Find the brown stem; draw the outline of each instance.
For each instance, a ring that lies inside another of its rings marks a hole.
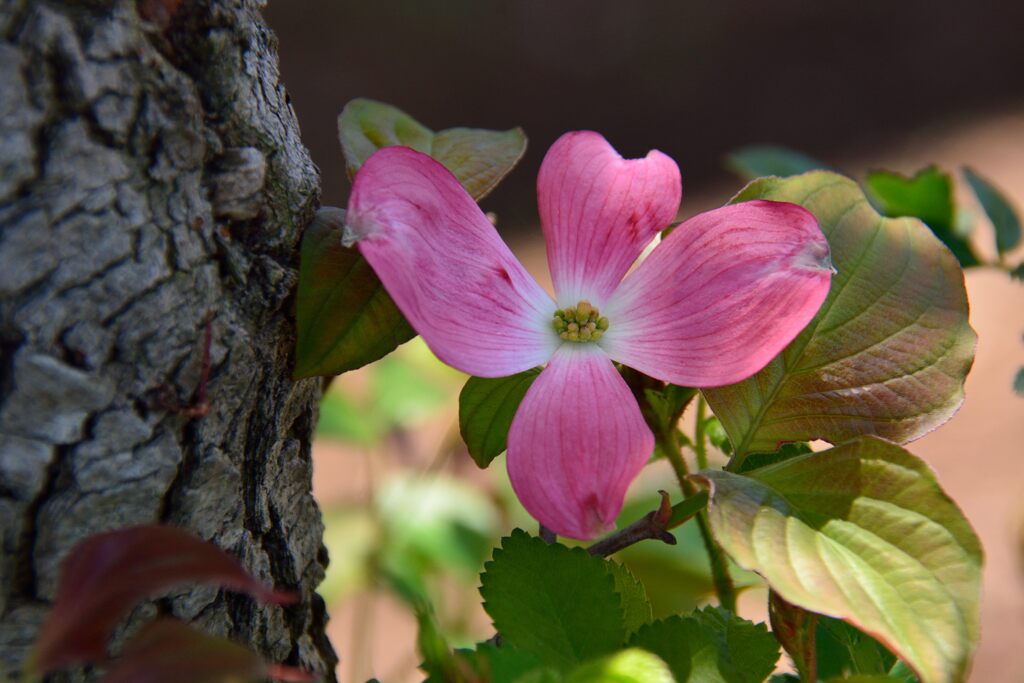
[[[700,492],[693,496],[687,498],[673,506],[669,505],[669,495],[664,491],[659,491],[662,497],[659,509],[651,512],[630,525],[597,542],[588,548],[588,552],[593,555],[606,557],[642,540],[655,539],[671,545],[676,544],[676,539],[669,531],[697,515],[706,505],[708,498],[707,492]]]

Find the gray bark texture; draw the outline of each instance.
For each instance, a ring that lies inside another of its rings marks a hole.
[[[0,0],[0,563],[0,681],[13,678],[51,604],[61,560],[75,543],[96,532],[157,521],[183,526],[240,557],[253,572],[275,586],[301,592],[300,605],[264,608],[243,596],[211,589],[184,590],[137,608],[121,636],[157,613],[172,614],[214,634],[233,637],[275,661],[310,667],[333,679],[334,654],[325,636],[325,608],[314,592],[327,562],[319,510],[311,495],[310,445],[319,394],[318,380],[291,381],[298,243],[318,201],[318,173],[300,141],[297,122],[278,76],[276,40],[262,20],[259,0]],[[54,676],[54,680],[92,680],[97,674],[89,669]],[[204,366],[209,367],[208,412],[202,412]]]

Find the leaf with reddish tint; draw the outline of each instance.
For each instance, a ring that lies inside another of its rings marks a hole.
[[[804,680],[818,681],[815,636],[819,615],[786,602],[774,591],[769,591],[769,614],[772,633],[790,657]]]
[[[159,618],[146,626],[127,643],[121,656],[112,663],[103,679],[103,683],[217,683],[228,681],[254,681],[269,678],[276,680],[299,683],[317,680],[310,672],[287,666],[266,664],[259,655],[231,641],[206,635],[175,619]]]
[[[357,248],[341,246],[346,212],[333,206],[321,209],[303,237],[297,308],[297,341],[295,377],[332,376],[360,367],[383,357],[416,334]],[[525,151],[526,137],[519,128],[506,131],[454,128],[435,133],[395,107],[366,99],[355,99],[347,104],[338,119],[339,137],[349,173],[352,177],[372,154],[383,147],[404,146],[428,154],[447,168],[475,200],[485,197],[515,166]]]
[[[27,666],[28,672],[39,675],[74,663],[105,660],[106,643],[115,625],[141,601],[164,593],[173,587],[189,583],[204,583],[247,593],[264,603],[289,604],[297,599],[293,594],[275,591],[249,574],[237,559],[211,543],[175,527],[156,525],[143,525],[91,536],[73,548],[61,566],[55,604],[40,632]]]
[[[435,133],[398,108],[380,102],[359,98],[349,102],[338,117],[339,138],[346,160],[349,176],[353,177],[365,161],[380,148],[399,145],[408,147],[431,156],[452,172],[471,196],[478,201],[488,194],[516,165],[525,151],[527,141],[523,130],[516,128],[504,131],[464,128],[452,128]]]
[[[870,433],[902,444],[917,438],[946,421],[962,403],[964,380],[973,360],[976,336],[968,322],[968,306],[961,267],[925,224],[914,218],[886,219],[874,211],[856,182],[833,173],[814,172],[786,179],[770,178],[753,182],[734,200],[738,202],[757,198],[796,203],[813,212],[828,240],[836,270],[828,297],[806,329],[761,371],[737,384],[704,390],[705,396],[731,439],[739,462],[750,452],[773,452],[784,442],[822,439],[836,443]]]
[[[415,332],[398,309],[369,264],[355,247],[344,247],[341,242],[346,211],[332,207],[320,208],[303,237],[297,307],[296,378],[336,375],[362,366],[379,359],[415,336]]]

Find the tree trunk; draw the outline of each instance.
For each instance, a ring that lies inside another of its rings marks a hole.
[[[260,0],[0,0],[0,497],[0,671],[11,677],[25,656],[53,598],[59,564],[71,546],[92,533],[157,520],[188,528],[241,557],[250,570],[278,587],[301,591],[301,605],[263,608],[247,598],[210,589],[185,590],[137,609],[128,630],[159,611],[246,643],[271,659],[332,673],[336,657],[325,637],[325,608],[314,592],[327,563],[319,511],[311,495],[310,443],[319,392],[317,380],[291,381],[298,241],[318,202],[318,174],[304,147],[278,72],[275,40],[260,16]]]

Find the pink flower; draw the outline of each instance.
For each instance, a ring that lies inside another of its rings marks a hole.
[[[627,277],[626,272],[648,243],[676,217],[682,185],[677,164],[661,152],[651,151],[644,159],[624,160],[601,136],[591,131],[564,134],[548,151],[537,179],[539,206],[557,304],[522,267],[473,200],[445,168],[425,155],[404,147],[383,148],[366,161],[355,179],[347,215],[347,229],[405,316],[442,362],[481,377],[500,377],[548,364],[524,397],[508,435],[507,466],[512,486],[523,505],[537,520],[560,535],[586,540],[610,528],[621,510],[626,490],[652,454],[654,438],[613,360],[660,380],[686,386],[709,387],[735,383],[753,374],[780,352],[810,321],[828,293],[831,271],[828,245],[811,213],[793,204],[754,200],[701,214],[681,224]]]

